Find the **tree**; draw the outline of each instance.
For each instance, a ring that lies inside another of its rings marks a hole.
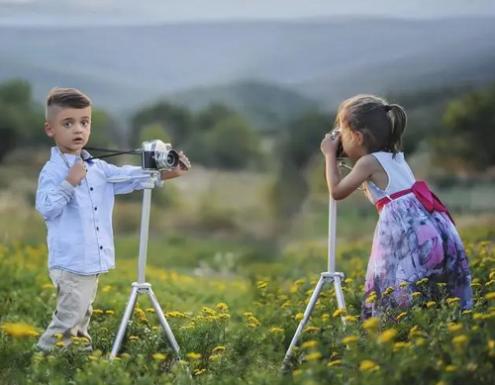
[[[452,167],[462,167],[470,169],[483,170],[495,165],[495,153],[492,146],[495,141],[495,84],[489,88],[469,93],[462,97],[451,102],[448,106],[443,117],[444,133],[432,141],[436,150],[435,156],[436,160],[444,165]]]
[[[182,145],[186,142],[190,135],[193,123],[193,119],[189,110],[182,107],[173,105],[167,102],[160,102],[137,112],[132,119],[130,140],[132,146],[141,146],[139,140],[141,136],[141,131],[146,127],[157,124],[164,128],[168,135],[170,135],[173,146]]]

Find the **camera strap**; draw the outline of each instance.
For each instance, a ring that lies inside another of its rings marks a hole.
[[[101,159],[120,155],[129,154],[139,154],[142,152],[138,150],[122,150],[108,149],[102,148],[88,147],[83,148],[88,151],[104,152],[108,153],[106,155],[94,156],[91,157],[83,160],[88,161],[90,161],[94,159]]]

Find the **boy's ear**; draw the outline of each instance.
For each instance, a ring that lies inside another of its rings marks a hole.
[[[44,130],[46,134],[48,137],[52,137],[54,136],[54,132],[49,122],[47,121],[45,121],[44,124]]]

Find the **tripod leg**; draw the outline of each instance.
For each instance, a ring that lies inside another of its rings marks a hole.
[[[129,300],[123,316],[121,322],[110,356],[111,359],[115,358],[120,348],[127,326],[129,320],[134,308],[137,298],[138,288],[133,286],[131,292]]]
[[[286,367],[292,354],[292,351],[295,346],[304,327],[308,321],[320,294],[322,288],[325,282],[325,278],[321,276],[315,288],[308,304],[304,313],[303,319],[300,322],[290,344],[283,361],[283,368],[287,368]]]
[[[338,305],[339,310],[340,309],[344,309],[344,311],[346,307],[342,288],[341,283],[341,277],[339,276],[335,276],[334,279],[334,286]],[[346,324],[345,317],[343,316],[341,317],[344,327]]]
[[[180,360],[179,346],[169,325],[165,317],[156,297],[154,293],[150,287],[148,293],[153,306],[166,335],[169,342],[176,354]]]

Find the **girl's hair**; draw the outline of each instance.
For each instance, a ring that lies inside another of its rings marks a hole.
[[[371,95],[357,95],[342,102],[338,109],[336,120],[336,127],[349,128],[362,133],[364,138],[364,145],[369,152],[384,151],[395,153],[402,151],[402,139],[407,123],[407,116],[403,107],[396,104],[389,105],[384,99]]]

